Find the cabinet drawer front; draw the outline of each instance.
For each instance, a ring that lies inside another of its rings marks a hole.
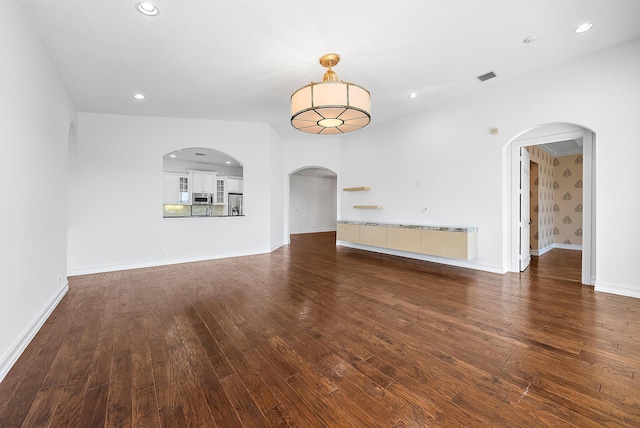
[[[337,231],[337,240],[352,242],[356,243],[360,241],[359,225],[347,224],[338,224]]]
[[[369,245],[379,247],[387,247],[387,236],[386,227],[373,226],[368,226],[360,225],[360,239],[359,243],[365,245]]]
[[[420,230],[416,229],[396,228],[387,228],[387,247],[393,249],[412,252],[420,252]]]
[[[420,237],[421,237],[420,244],[420,253],[437,256],[442,256],[443,233],[445,233],[441,231],[431,230],[421,230]]]
[[[463,233],[449,232],[442,232],[445,234],[444,236],[442,248],[442,256],[445,257],[463,259],[467,259],[467,247],[468,249],[467,240],[467,234]]]

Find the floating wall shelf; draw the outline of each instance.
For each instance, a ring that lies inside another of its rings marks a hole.
[[[358,209],[381,209],[384,207],[381,205],[354,205],[353,208]]]
[[[360,187],[355,187],[347,188],[343,188],[343,191],[369,191],[370,189],[370,187],[364,186]]]

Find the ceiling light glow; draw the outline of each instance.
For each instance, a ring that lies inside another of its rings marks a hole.
[[[141,2],[143,3],[138,3],[137,8],[138,11],[143,14],[149,16],[154,16],[158,15],[159,11],[153,4],[146,2]]]
[[[407,96],[409,97],[407,98],[414,99],[419,96],[418,95],[417,93],[416,93],[411,93]]]
[[[593,24],[588,22],[586,23],[584,23],[577,27],[574,31],[576,34],[580,34],[590,30],[593,26]]]
[[[133,99],[134,98],[138,100],[142,100],[146,99],[146,97],[145,95],[140,93],[137,93],[133,95]]]

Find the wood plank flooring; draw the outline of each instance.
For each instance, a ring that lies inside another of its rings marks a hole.
[[[0,386],[0,427],[283,427],[421,427],[438,426],[479,427],[494,426],[517,427],[556,426],[595,427],[640,426],[640,300],[598,293],[576,281],[562,279],[562,272],[575,269],[575,261],[548,253],[553,264],[534,263],[524,274],[498,275],[338,247],[333,233],[293,235],[291,244],[270,254],[92,275],[70,277],[70,290]]]
[[[523,273],[538,278],[549,278],[569,280],[581,282],[582,268],[582,252],[577,250],[559,249],[556,248],[540,256],[535,256],[531,257],[531,266]]]

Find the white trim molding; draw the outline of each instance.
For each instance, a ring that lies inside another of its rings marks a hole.
[[[290,232],[291,235],[298,234],[320,233],[327,232],[336,232],[336,227],[332,227],[328,228],[324,228],[308,230],[297,231],[295,232]]]
[[[596,275],[595,250],[596,246],[595,233],[596,222],[595,205],[595,133],[581,125],[566,124],[580,129],[567,132],[523,139],[519,137],[535,127],[513,138],[505,147],[503,167],[504,178],[503,183],[503,207],[506,220],[503,224],[504,235],[503,248],[509,271],[519,272],[520,207],[518,202],[519,194],[519,186],[514,185],[520,181],[520,170],[519,159],[521,147],[545,144],[566,140],[582,140],[583,148],[583,224],[581,282],[587,285],[594,285],[593,279]],[[536,127],[540,128],[549,124]]]
[[[283,243],[277,243],[270,247],[243,251],[225,253],[207,254],[180,258],[155,260],[137,262],[107,265],[99,265],[79,267],[68,267],[68,277],[82,275],[136,269],[177,264],[203,261],[227,258],[263,254],[272,252],[284,245]]]
[[[533,256],[541,256],[554,249],[562,249],[582,251],[582,245],[570,244],[554,243],[540,250],[531,250],[530,253]]]
[[[555,243],[551,246],[554,248],[572,250],[582,251],[582,245],[574,244]]]
[[[553,244],[539,250],[530,250],[530,254],[533,256],[541,256],[552,250],[554,248]]]
[[[619,295],[624,296],[636,298],[640,298],[640,289],[636,288],[630,288],[629,286],[603,282],[599,281],[595,281],[595,291],[600,292]]]
[[[11,368],[15,363],[34,337],[69,290],[69,284],[66,280],[63,286],[58,289],[35,319],[30,324],[24,332],[20,336],[3,356],[0,360],[0,381],[2,381],[8,373]]]

